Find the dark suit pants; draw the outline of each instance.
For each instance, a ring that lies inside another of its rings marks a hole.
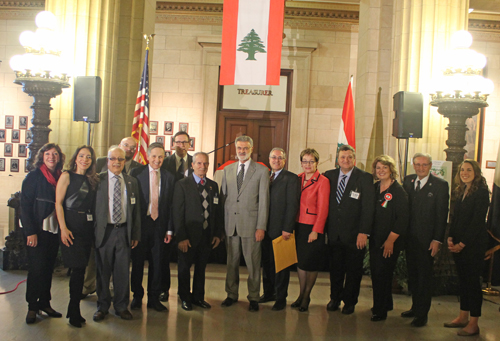
[[[266,232],[264,239],[262,242],[262,257],[263,279],[263,284],[264,296],[267,297],[276,296],[277,301],[286,299],[290,276],[290,268],[283,269],[281,272],[276,273],[275,263],[272,240]]]
[[[388,311],[393,309],[392,289],[393,279],[393,273],[400,253],[400,249],[394,248],[394,252],[389,258],[384,258],[383,255],[384,250],[379,247],[370,247],[370,264],[373,293],[373,313],[380,316],[386,316]]]
[[[157,222],[153,221],[150,217],[146,217],[141,228],[141,240],[136,248],[132,249],[131,254],[132,260],[131,283],[131,289],[134,294],[134,298],[142,299],[144,296],[144,289],[142,285],[143,281],[144,267],[145,260],[148,260],[148,300],[153,301],[157,300],[161,292],[162,266],[161,267],[164,250],[164,235],[160,235],[160,231],[157,225]]]
[[[358,250],[354,244],[350,245],[338,241],[329,243],[330,278],[331,288],[331,300],[338,301],[343,301],[347,305],[357,305],[361,281],[363,273],[363,261],[366,249]]]
[[[187,252],[185,253],[178,249],[178,293],[181,299],[181,300],[189,302],[198,301],[203,301],[205,296],[205,272],[211,250],[210,239],[210,232],[207,228],[203,233],[202,241],[197,245],[193,247],[189,247]],[[193,289],[191,294],[190,287],[190,268],[194,263]]]
[[[129,300],[129,276],[130,248],[127,235],[127,226],[117,228],[107,227],[107,228],[104,245],[96,249],[96,286],[98,298],[98,309],[107,313],[111,305],[112,298],[109,288],[110,277],[113,276],[114,295],[113,300],[114,311],[121,312],[128,308]]]
[[[37,234],[37,247],[31,247],[27,246],[28,268],[26,299],[29,310],[36,311],[50,306],[51,294],[50,292],[51,288],[52,275],[56,258],[59,250],[59,235],[43,231]]]
[[[477,250],[471,249],[467,250],[467,246],[459,253],[454,253],[453,255],[457,269],[459,281],[460,305],[460,310],[465,311],[469,311],[471,317],[480,317],[483,297],[480,276],[481,278],[484,262],[484,254],[483,250]]]
[[[170,254],[172,249],[172,245],[175,245],[174,240],[172,235],[172,240],[170,243],[166,244],[164,242],[163,249],[163,255],[161,263],[161,292],[166,292],[167,294],[169,290],[171,285],[170,261]]]
[[[408,283],[412,296],[412,309],[414,312],[416,317],[426,317],[430,309],[432,296],[433,274],[434,259],[431,255],[429,248],[430,243],[425,245],[420,242],[415,238],[410,236],[406,245],[406,254],[408,273]]]

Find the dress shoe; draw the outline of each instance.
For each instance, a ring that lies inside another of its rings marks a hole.
[[[193,310],[192,305],[191,303],[186,301],[182,301],[181,304],[182,309],[187,311],[191,311]]]
[[[254,312],[259,311],[259,306],[257,301],[250,301],[249,308],[248,310],[251,312]]]
[[[206,309],[210,309],[211,307],[211,305],[207,302],[203,300],[199,300],[197,301],[193,301],[192,304],[200,307]]]
[[[378,314],[373,314],[371,317],[371,321],[376,322],[386,320],[387,316],[377,315]]]
[[[301,304],[299,308],[300,313],[301,312],[305,312],[309,309],[308,308],[310,302],[310,298],[309,298],[306,300],[303,299]]]
[[[137,298],[133,298],[132,303],[131,301],[130,309],[135,310],[140,310],[142,307],[142,299]],[[149,302],[148,303],[149,305]]]
[[[465,328],[463,327],[467,326],[468,322],[463,323],[451,322],[446,322],[445,324],[444,322],[444,327],[449,328]]]
[[[349,315],[354,313],[355,309],[355,305],[344,305],[344,307],[342,309],[342,314]]]
[[[96,322],[102,321],[108,313],[101,310],[97,310],[93,316],[93,320]]]
[[[232,305],[232,304],[236,302],[236,300],[231,299],[233,298],[227,297],[221,304],[222,307],[228,307]]]
[[[32,324],[36,322],[36,319],[37,311],[31,310],[29,310],[26,316],[26,323],[28,324]]]
[[[299,296],[295,302],[291,304],[291,307],[294,308],[299,308],[301,304],[302,300],[302,296]]]
[[[401,317],[408,318],[414,318],[415,316],[415,314],[413,310],[411,309],[407,311],[406,311],[402,313],[401,312]]]
[[[411,323],[412,326],[417,327],[422,327],[426,325],[428,320],[427,316],[423,317],[415,317]]]
[[[337,311],[339,309],[340,303],[339,301],[334,300],[330,300],[330,301],[327,305],[326,309],[328,310],[326,311]]]
[[[79,298],[82,300],[86,298],[90,295],[94,294],[95,292],[95,290],[89,293],[82,293],[81,297]]]
[[[61,318],[62,316],[62,314],[56,311],[52,308],[49,305],[48,307],[42,308],[39,310],[45,312],[48,316],[56,318]]]
[[[276,301],[272,308],[273,311],[278,311],[283,310],[286,306],[286,299],[278,299],[280,300],[276,300]]]
[[[82,322],[80,318],[78,317],[70,317],[69,320],[69,324],[75,327],[80,328],[82,327]]]
[[[273,295],[269,296],[262,295],[259,300],[258,303],[265,303],[273,301],[276,301],[276,296]]]
[[[133,318],[132,314],[126,309],[120,312],[116,311],[115,310],[115,315],[120,317],[121,319],[126,320],[132,320]]]
[[[148,301],[147,306],[147,308],[152,308],[159,312],[169,310],[162,304],[161,304],[159,300],[157,301]]]
[[[478,327],[478,330],[474,332],[470,333],[464,330],[463,329],[458,331],[457,334],[459,336],[470,336],[479,335],[480,331]]]
[[[159,297],[159,300],[162,302],[168,302],[169,297],[169,293],[167,292],[162,292]]]

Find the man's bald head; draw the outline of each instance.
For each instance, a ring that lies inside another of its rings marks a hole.
[[[119,145],[120,148],[125,151],[126,156],[125,156],[127,161],[131,160],[132,159],[136,149],[137,144],[134,138],[132,137],[126,137],[121,140],[121,141]]]

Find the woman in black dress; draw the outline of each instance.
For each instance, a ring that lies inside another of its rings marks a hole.
[[[51,295],[50,291],[53,270],[59,247],[57,234],[58,228],[54,205],[56,184],[60,176],[65,157],[58,145],[53,143],[46,143],[38,152],[35,158],[35,169],[28,174],[22,183],[21,202],[21,220],[24,233],[27,239],[28,272],[26,294],[29,310],[25,320],[27,324],[35,323],[37,314],[41,310],[51,317],[63,317],[50,306]]]
[[[409,208],[408,197],[402,186],[395,180],[398,176],[394,160],[390,156],[383,155],[376,157],[372,165],[373,178],[378,181],[374,184],[376,193],[375,214],[372,232],[369,243],[370,263],[373,291],[373,304],[371,321],[381,321],[387,319],[387,312],[393,309],[392,289],[393,274],[399,255],[403,248],[403,236],[408,228],[409,220]]]
[[[489,192],[486,181],[477,162],[472,160],[466,160],[461,163],[454,181],[455,185],[454,192],[455,204],[452,216],[449,236],[447,241],[449,250],[453,253],[459,279],[460,309],[459,317],[443,325],[449,328],[463,328],[457,334],[461,336],[469,336],[479,334],[478,320],[481,315],[482,293],[480,277],[482,273],[485,252],[487,248],[487,231],[485,222],[489,204]]]
[[[56,208],[60,229],[61,248],[64,265],[71,269],[70,288],[70,301],[68,307],[67,315],[70,324],[80,328],[85,321],[80,312],[80,302],[84,281],[85,269],[89,259],[91,247],[93,240],[93,213],[95,197],[95,190],[98,180],[95,170],[95,164],[96,160],[94,150],[89,146],[82,146],[75,151],[69,163],[69,169],[61,175],[56,191]]]

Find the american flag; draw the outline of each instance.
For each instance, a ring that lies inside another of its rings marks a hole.
[[[138,148],[137,148],[134,156],[134,160],[145,165],[147,162],[147,149],[149,145],[149,82],[148,61],[149,47],[146,51],[145,61],[139,89],[137,97],[132,130],[132,136],[137,142]]]

